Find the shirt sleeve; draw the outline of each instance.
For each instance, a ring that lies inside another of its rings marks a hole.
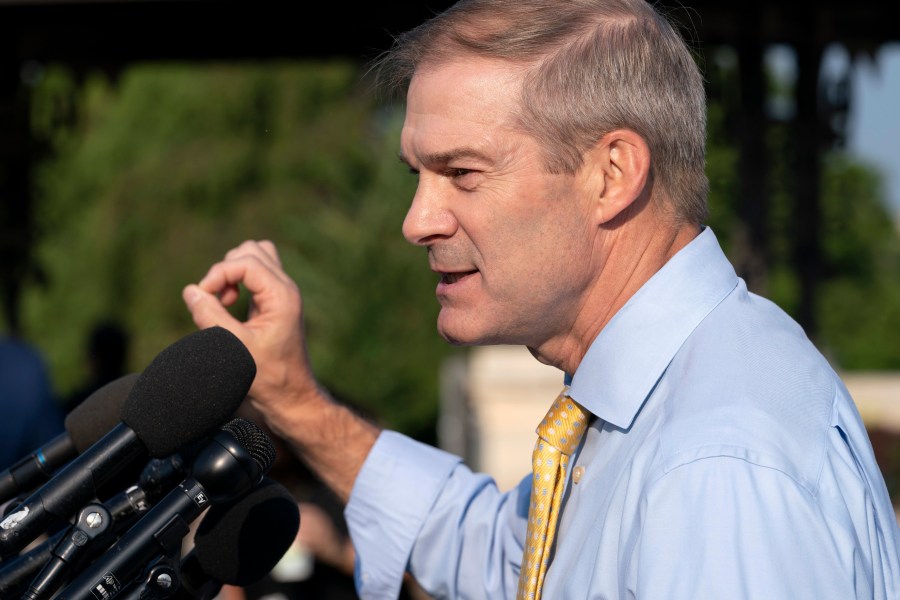
[[[409,570],[426,592],[437,598],[502,598],[514,596],[525,533],[530,477],[508,493],[500,493],[491,477],[471,472],[457,457],[393,432],[382,432],[366,460],[355,484],[345,513],[357,556],[356,581],[358,592],[363,600],[394,598],[398,596],[404,572]]]
[[[871,591],[857,589],[870,579],[854,550],[855,545],[849,529],[829,527],[830,515],[825,515],[808,490],[783,472],[734,457],[719,456],[696,460],[673,469],[651,487],[641,508],[640,538],[629,566],[629,592],[636,598],[665,598],[673,600],[711,598],[784,600],[871,597]]]

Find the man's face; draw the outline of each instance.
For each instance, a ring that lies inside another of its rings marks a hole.
[[[401,158],[419,175],[418,188],[403,225],[403,234],[412,243],[427,247],[430,268],[441,276],[435,292],[441,307],[437,328],[449,342],[461,344],[520,344],[535,348],[569,334],[582,309],[598,258],[591,216],[590,187],[579,175],[551,175],[545,170],[537,141],[514,127],[512,112],[518,103],[521,71],[499,62],[480,59],[465,59],[415,73],[410,87],[401,143]]]

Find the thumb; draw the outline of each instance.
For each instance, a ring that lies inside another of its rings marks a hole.
[[[183,289],[182,296],[195,324],[201,329],[219,325],[238,335],[236,331],[242,327],[241,323],[233,317],[215,296],[203,290],[195,284],[190,284]]]

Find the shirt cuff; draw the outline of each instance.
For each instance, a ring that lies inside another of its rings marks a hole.
[[[396,598],[399,594],[403,576],[416,538],[427,515],[454,468],[461,462],[460,458],[392,431],[383,431],[367,457],[355,482],[345,513],[349,531],[356,551],[356,563],[355,576],[358,593],[363,600],[373,599]]]

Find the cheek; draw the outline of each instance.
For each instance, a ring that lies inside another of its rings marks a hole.
[[[535,227],[533,221],[514,223],[507,234],[498,234],[492,238],[492,251],[485,262],[484,281],[488,292],[499,300],[510,301],[519,305],[542,302],[544,298],[555,294],[561,285],[568,285],[568,272],[572,267],[572,255],[565,239],[560,238],[558,232],[551,231],[544,227]]]
[[[570,187],[556,186],[551,191],[545,186],[534,184],[544,192],[535,194],[535,189],[518,188],[515,193],[504,197],[512,200],[496,198],[481,205],[482,211],[470,223],[475,227],[470,234],[483,261],[484,284],[496,295],[508,300],[513,295],[540,290],[543,296],[551,292],[547,289],[559,284],[570,285],[586,277],[578,269],[585,270],[590,258],[592,238],[585,208],[574,201],[575,193]]]
[[[522,241],[522,262],[525,277],[533,287],[545,290],[550,288],[564,294],[576,292],[584,287],[591,279],[590,267],[591,261],[592,239],[584,221],[575,219],[572,214],[564,214],[555,219],[547,219],[539,222],[539,226],[531,229],[528,239]]]

